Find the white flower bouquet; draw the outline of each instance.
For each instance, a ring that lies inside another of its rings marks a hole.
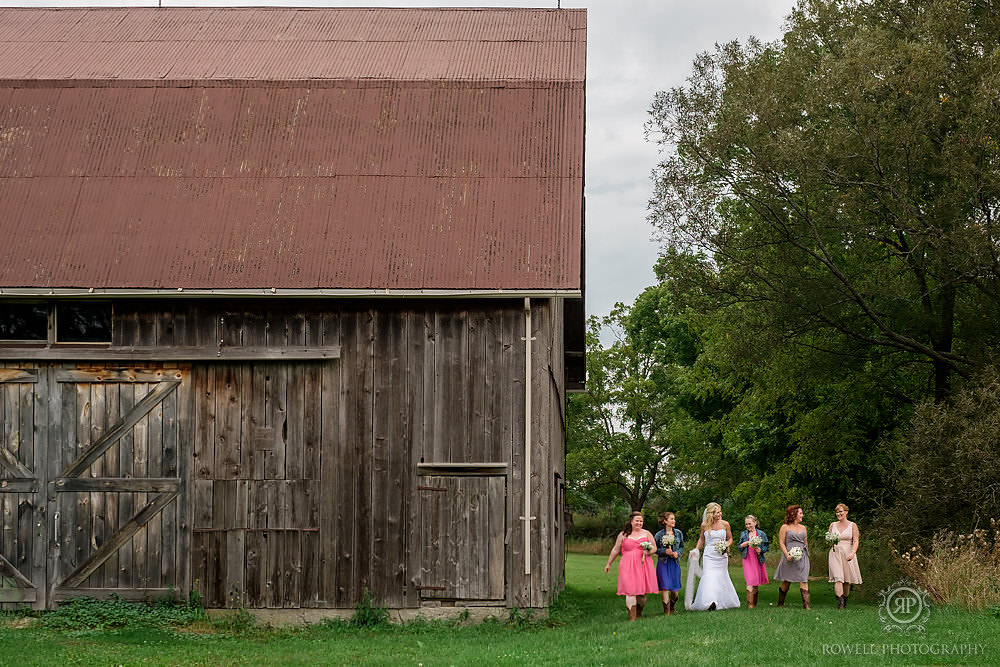
[[[801,560],[804,554],[803,548],[799,547],[794,547],[788,550],[788,554],[793,562],[797,562]]]
[[[649,552],[655,551],[655,547],[653,543],[648,541],[642,541],[639,546],[643,549],[642,562],[645,562],[646,556]]]
[[[675,536],[672,532],[664,535],[661,539],[661,543],[664,547],[668,547],[673,545],[675,541]]]
[[[760,547],[763,541],[761,537],[759,535],[748,538],[748,546],[752,548]]]
[[[717,554],[722,555],[726,554],[728,551],[728,543],[724,540],[719,540],[712,545]]]
[[[840,536],[835,531],[827,531],[824,536],[825,541],[832,546],[838,544],[840,540]]]

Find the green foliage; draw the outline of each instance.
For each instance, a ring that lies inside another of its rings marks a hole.
[[[374,628],[389,624],[389,613],[387,608],[379,607],[374,604],[372,593],[367,587],[363,592],[362,599],[355,605],[355,612],[352,617],[350,623],[354,626],[360,628]]]
[[[139,626],[161,627],[166,626],[183,626],[204,618],[204,609],[191,601],[184,603],[174,601],[170,598],[163,598],[151,604],[130,602],[116,595],[112,595],[108,600],[99,600],[89,597],[74,598],[64,603],[54,610],[42,614],[39,621],[42,626],[50,629],[77,630],[106,629]]]
[[[212,627],[219,632],[229,634],[244,635],[252,632],[258,629],[256,618],[244,607],[238,607],[229,612],[212,617]]]

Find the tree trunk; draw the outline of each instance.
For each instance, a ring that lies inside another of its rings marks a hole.
[[[935,351],[950,353],[953,346],[956,290],[953,284],[948,284],[941,289],[940,302],[940,316],[939,331],[932,342]],[[951,379],[952,365],[935,359],[933,365],[935,384],[935,403],[942,403],[948,400],[951,392]]]

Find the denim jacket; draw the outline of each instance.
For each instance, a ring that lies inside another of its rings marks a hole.
[[[767,551],[769,546],[769,540],[764,531],[757,527],[757,534],[762,540],[761,544],[759,545],[760,551],[758,555],[759,562],[763,564],[766,561],[764,555]],[[749,531],[744,529],[741,533],[737,544],[741,544],[749,540]],[[743,558],[746,558],[749,547],[738,547]]]
[[[657,555],[664,560],[673,558],[666,554],[667,547],[662,544],[661,540],[667,532],[665,528],[657,532],[654,537],[654,541],[657,549]],[[674,528],[673,532],[675,540],[673,545],[671,545],[672,550],[678,554],[678,558],[683,553],[684,547],[684,538],[681,530]]]

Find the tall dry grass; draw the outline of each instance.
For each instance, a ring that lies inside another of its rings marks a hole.
[[[892,544],[892,550],[906,576],[926,590],[936,602],[958,606],[971,610],[983,610],[1000,604],[1000,526],[995,519],[991,519],[991,530],[979,529],[967,534],[956,534],[948,531],[938,532],[927,552],[917,546],[901,552]]]

